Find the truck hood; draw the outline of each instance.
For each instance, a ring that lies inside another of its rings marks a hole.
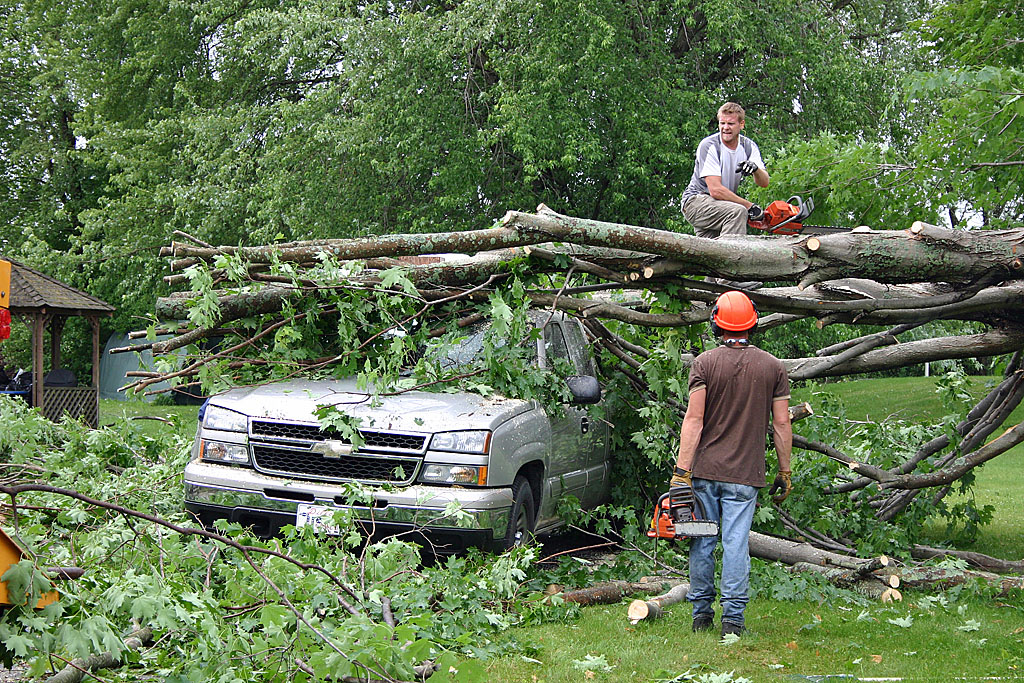
[[[301,422],[317,422],[315,412],[320,406],[333,405],[346,414],[361,419],[362,428],[421,432],[434,432],[458,429],[491,429],[532,407],[532,402],[496,396],[488,397],[466,392],[440,393],[413,391],[398,395],[381,397],[378,406],[371,406],[371,395],[357,389],[354,377],[340,380],[291,380],[253,388],[235,389],[210,399],[210,404],[236,411],[254,418]]]

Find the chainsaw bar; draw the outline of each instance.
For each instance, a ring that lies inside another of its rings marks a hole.
[[[691,520],[687,521],[677,521],[673,523],[673,528],[676,538],[683,537],[713,537],[718,535],[719,527],[718,523],[713,521],[701,520]]]
[[[821,234],[821,235],[851,232],[853,228],[838,226],[820,226],[803,224],[802,227],[797,234]]]

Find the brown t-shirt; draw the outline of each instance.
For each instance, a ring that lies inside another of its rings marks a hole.
[[[724,345],[698,355],[690,369],[689,392],[706,388],[703,426],[691,469],[694,477],[761,487],[765,485],[765,449],[773,401],[790,397],[789,379],[781,362],[771,354],[752,346],[728,346]]]

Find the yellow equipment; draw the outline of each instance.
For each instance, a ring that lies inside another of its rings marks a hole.
[[[0,528],[0,577],[13,565],[17,563],[27,556],[25,551]],[[57,591],[49,591],[41,596],[35,608],[41,608],[56,601],[58,597]],[[0,610],[4,606],[13,604],[9,598],[7,585],[5,581],[0,581]]]
[[[0,260],[0,309],[8,309],[10,306],[11,268],[11,263],[4,260]]]

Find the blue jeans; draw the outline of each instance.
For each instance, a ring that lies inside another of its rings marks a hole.
[[[757,500],[758,489],[753,486],[693,478],[694,493],[703,506],[706,518],[719,523],[723,550],[721,590],[722,621],[743,627],[744,623],[744,610],[748,600],[750,562],[748,546],[748,539]],[[715,566],[714,551],[718,542],[718,537],[691,538],[689,561],[690,589],[687,598],[692,602],[694,618],[714,615],[715,587]]]

